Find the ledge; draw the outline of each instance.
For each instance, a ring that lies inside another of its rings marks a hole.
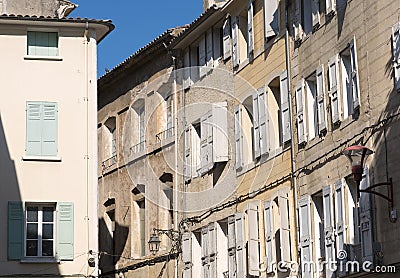
[[[53,257],[26,257],[22,259],[21,259],[20,263],[25,264],[31,263],[38,264],[59,264],[60,262],[60,261]]]
[[[61,162],[62,160],[62,158],[61,157],[49,156],[23,156],[22,159],[24,161],[42,161],[57,162]]]
[[[24,60],[39,60],[56,61],[62,61],[63,59],[63,57],[59,56],[39,56],[29,55],[25,55],[24,58]]]

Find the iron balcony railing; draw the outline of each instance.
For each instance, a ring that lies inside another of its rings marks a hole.
[[[173,136],[174,136],[174,127],[171,127],[167,129],[157,134],[156,133],[156,138],[158,143],[162,142],[162,141],[167,139]]]
[[[130,153],[133,154],[143,151],[145,148],[145,143],[146,141],[145,140],[131,147],[130,148]]]
[[[106,172],[109,169],[114,165],[117,163],[117,156],[115,153],[113,156],[107,159],[102,162],[102,172]]]

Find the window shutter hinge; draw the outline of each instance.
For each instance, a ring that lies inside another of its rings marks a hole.
[[[90,156],[86,155],[85,154],[84,159],[89,159],[89,157]]]

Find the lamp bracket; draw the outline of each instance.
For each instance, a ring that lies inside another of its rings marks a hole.
[[[364,189],[360,189],[359,192],[362,192],[376,195],[388,201],[389,203],[389,209],[393,209],[393,187],[392,178],[389,178],[389,181],[387,182],[378,183],[370,186]],[[387,186],[388,190],[388,194],[386,195],[383,194],[375,191],[374,189],[383,186]]]

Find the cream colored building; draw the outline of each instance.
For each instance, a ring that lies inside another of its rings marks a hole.
[[[97,111],[97,45],[114,27],[110,21],[48,17],[15,16],[2,14],[0,18],[0,58],[1,62],[0,79],[1,88],[0,103],[0,201],[3,224],[0,229],[0,276],[5,277],[12,276],[49,277],[97,275],[98,268],[97,205]]]

